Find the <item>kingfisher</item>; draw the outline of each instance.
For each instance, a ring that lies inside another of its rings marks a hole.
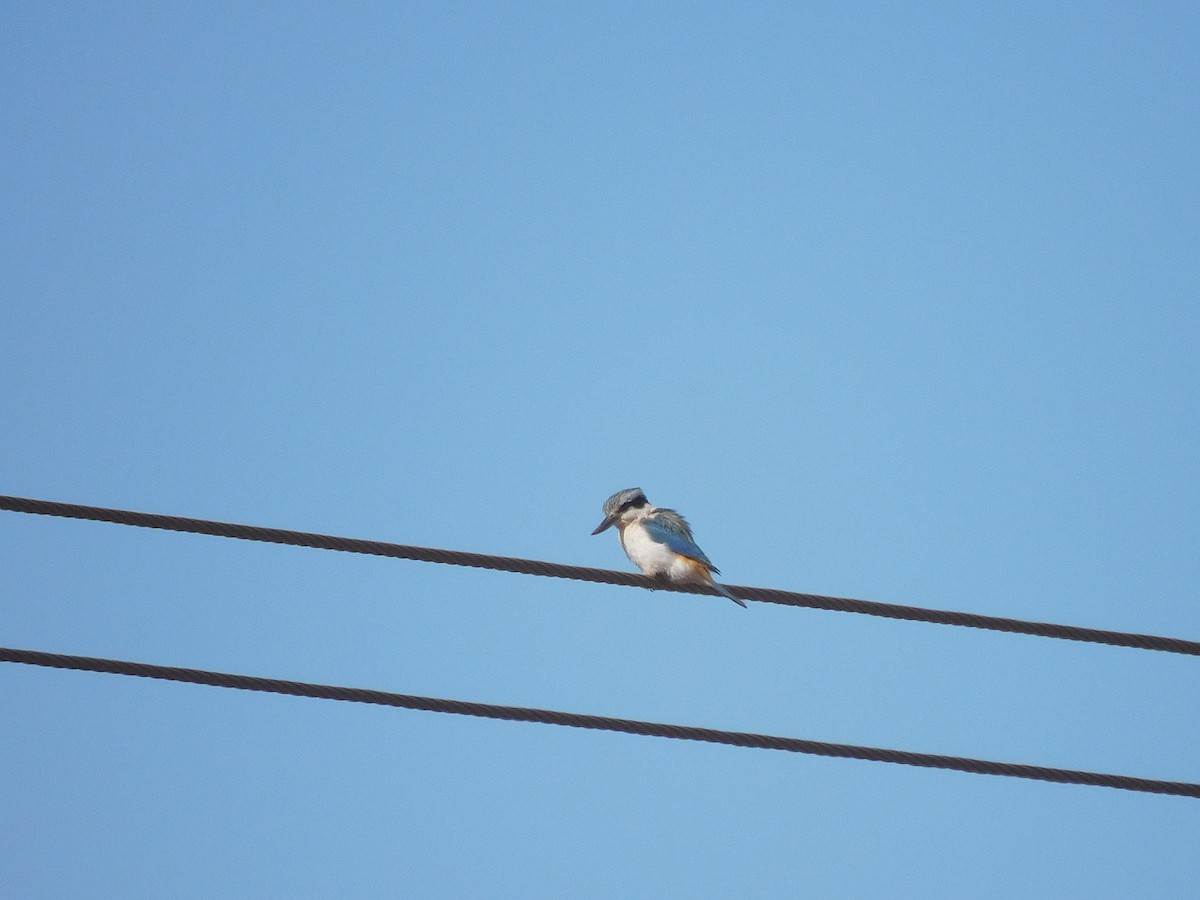
[[[679,583],[707,584],[745,609],[746,604],[714,581],[712,576],[721,574],[695,542],[689,524],[676,510],[651,505],[641,488],[629,488],[614,494],[603,503],[604,519],[592,534],[599,534],[614,525],[618,527],[621,546],[628,557],[647,576]]]

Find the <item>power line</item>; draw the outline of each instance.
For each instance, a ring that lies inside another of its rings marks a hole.
[[[67,655],[0,647],[0,661],[62,669],[99,672],[227,688],[369,704],[512,721],[529,722],[762,749],[776,750],[830,757],[856,759],[1068,784],[1077,784],[1159,794],[1200,798],[1200,784],[1158,780],[1100,773],[877,748],[598,716],[410,695],[356,688],[308,683],[101,658]]]
[[[705,586],[660,582],[639,574],[525,559],[407,545],[198,519],[0,495],[0,510],[106,522],[123,525],[421,561],[686,593],[720,595]],[[749,600],[818,609],[1103,644],[1189,655],[1200,655],[1200,641],[1014,619],[1002,617],[736,585],[724,585],[734,596]]]

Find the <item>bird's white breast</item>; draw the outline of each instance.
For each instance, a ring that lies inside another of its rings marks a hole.
[[[652,577],[672,574],[672,568],[679,556],[665,545],[652,539],[639,521],[624,527],[620,535],[623,548],[630,560],[645,574]]]

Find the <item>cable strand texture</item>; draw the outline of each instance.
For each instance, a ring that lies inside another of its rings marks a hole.
[[[719,595],[717,591],[701,586],[661,582],[633,573],[518,558],[423,547],[313,533],[0,495],[0,510],[113,523],[123,525],[388,557],[533,575],[687,593]],[[736,585],[724,585],[736,598],[784,605],[998,631],[1188,655],[1200,656],[1200,641],[1023,620],[986,615]]]
[[[126,661],[0,647],[0,662],[82,671],[88,671],[320,699],[326,699],[521,722],[538,723],[751,748],[776,750],[829,757],[865,760],[1067,784],[1077,784],[1200,799],[1200,784],[1109,774],[799,739],[530,708],[506,706],[267,678]]]

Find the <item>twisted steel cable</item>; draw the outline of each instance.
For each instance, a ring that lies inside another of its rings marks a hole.
[[[762,749],[777,750],[829,757],[867,760],[988,775],[1093,786],[1200,799],[1200,784],[1109,774],[799,739],[539,709],[497,705],[183,668],[127,661],[0,647],[0,662],[131,676],[235,689],[369,704],[512,721],[529,722]]]
[[[687,593],[720,595],[706,586],[662,582],[633,573],[518,558],[423,547],[256,526],[0,495],[0,510],[113,523],[123,525],[323,549],[535,575]],[[1023,620],[986,615],[736,585],[724,586],[738,598],[777,604],[1023,634],[1188,655],[1200,655],[1200,641]]]

